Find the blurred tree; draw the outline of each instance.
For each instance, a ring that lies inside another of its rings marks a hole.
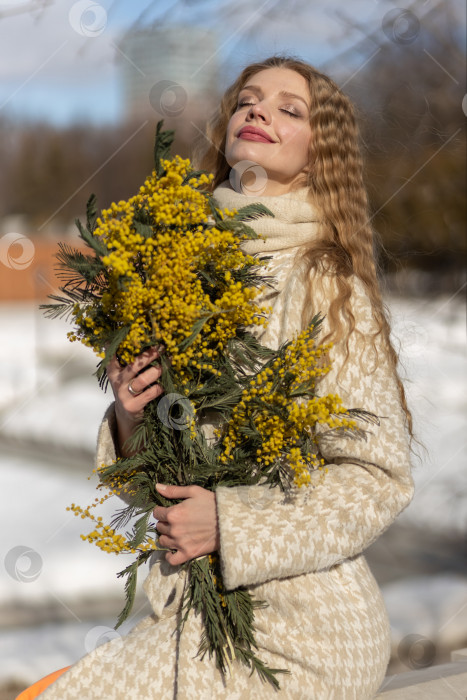
[[[60,229],[67,225],[77,216],[83,216],[86,202],[91,192],[96,193],[100,208],[108,206],[112,201],[128,197],[136,191],[153,166],[153,142],[156,119],[138,124],[128,124],[113,128],[76,125],[58,130],[49,125],[41,124],[32,124],[16,127],[14,140],[5,156],[2,187],[0,195],[0,216],[22,214],[27,217],[32,228],[41,231],[49,226]],[[185,156],[189,154],[189,144],[178,138],[173,151]],[[8,128],[0,122],[0,141],[2,131]]]
[[[321,67],[334,78],[354,100],[359,110],[366,163],[367,182],[371,200],[373,223],[385,247],[381,260],[385,270],[416,267],[447,277],[454,287],[464,270],[466,248],[465,227],[465,118],[461,107],[465,86],[465,51],[463,35],[463,15],[456,0],[419,1],[407,9],[395,8],[389,3],[378,3],[381,13],[379,21],[359,25],[355,19],[339,13],[342,25],[342,43],[348,46],[356,31],[365,37]],[[58,130],[46,125],[30,124],[22,125],[0,120],[0,151],[3,167],[0,173],[0,215],[26,213],[33,227],[42,232],[53,225],[63,230],[76,216],[82,216],[89,193],[96,192],[100,208],[132,194],[152,167],[152,144],[155,125],[160,116],[154,113],[154,118],[111,128],[80,125]],[[284,6],[276,0],[261,6],[261,11],[253,12],[249,0],[240,0],[234,5],[228,0],[203,0],[199,15],[216,16],[223,26],[239,27],[245,35],[263,31],[280,19]],[[186,109],[180,117],[165,121],[165,126],[177,129],[173,152],[188,157],[193,142],[203,128],[199,114]],[[312,21],[317,10],[305,0],[293,0],[289,9],[300,26]],[[193,6],[193,0],[178,0],[177,7]],[[158,23],[170,21],[172,9]],[[335,5],[328,10],[335,20]]]
[[[448,0],[424,8],[421,4],[419,17],[411,10],[393,9],[383,17],[380,29],[369,34],[346,54],[346,62],[354,64],[356,55],[370,51],[373,56],[346,88],[360,109],[362,133],[365,147],[367,180],[373,212],[373,224],[380,235],[385,249],[382,256],[383,267],[390,272],[405,267],[417,267],[445,277],[452,276],[452,286],[458,285],[460,276],[464,274],[467,249],[465,230],[466,213],[465,190],[465,116],[462,110],[465,81],[465,52],[458,20],[458,6]]]

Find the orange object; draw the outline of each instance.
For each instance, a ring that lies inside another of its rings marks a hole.
[[[71,667],[69,666],[53,672],[44,677],[27,688],[17,696],[16,700],[33,700],[37,697],[66,671]]]

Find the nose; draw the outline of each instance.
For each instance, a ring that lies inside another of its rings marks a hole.
[[[247,117],[252,118],[257,118],[261,120],[266,123],[270,123],[270,112],[264,100],[260,100],[256,103],[251,105],[248,113]]]

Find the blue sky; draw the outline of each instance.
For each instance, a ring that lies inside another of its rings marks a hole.
[[[219,33],[219,57],[222,65],[223,87],[227,85],[245,64],[276,52],[291,52],[318,66],[340,54],[364,36],[358,25],[363,25],[385,39],[381,29],[384,16],[393,8],[408,6],[403,0],[355,0],[346,6],[336,0],[325,2],[305,0],[281,4],[275,16],[269,16],[275,0],[260,0],[257,4],[240,0],[235,3],[210,0],[76,0],[0,0],[0,117],[4,115],[14,119],[41,119],[57,124],[65,124],[71,121],[90,121],[96,123],[116,123],[123,115],[122,93],[120,84],[118,42],[122,35],[133,27],[157,23],[185,23],[211,28]],[[420,0],[416,10],[421,16],[432,0]],[[36,9],[26,12],[20,10],[32,6]],[[361,64],[367,57],[361,54]],[[225,16],[234,9],[236,14]],[[371,56],[371,42],[367,52]]]

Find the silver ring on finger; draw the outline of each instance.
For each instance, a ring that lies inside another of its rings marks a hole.
[[[133,387],[132,386],[132,381],[130,381],[127,388],[130,394],[135,397],[139,396],[142,392],[143,391],[135,391]]]

